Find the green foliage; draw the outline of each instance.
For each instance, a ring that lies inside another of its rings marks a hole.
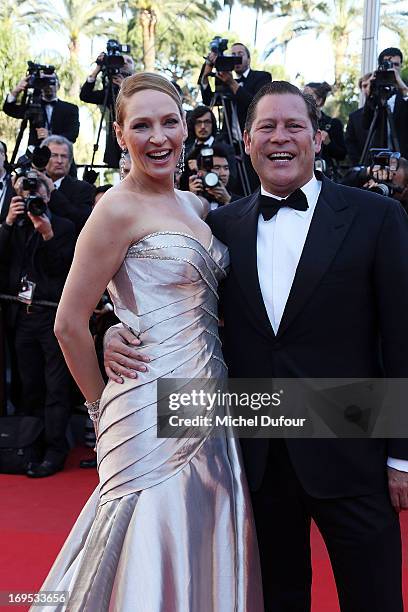
[[[28,45],[28,39],[25,33],[10,25],[10,21],[0,20],[0,64],[2,67],[0,74],[0,100],[3,101],[7,95],[16,85],[26,73],[27,65],[27,61],[30,57]],[[15,138],[21,122],[11,118],[0,112],[0,139],[5,141],[10,151],[14,148]]]

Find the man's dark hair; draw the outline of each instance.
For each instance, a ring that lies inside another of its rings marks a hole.
[[[317,96],[318,97],[323,101],[323,105],[325,103],[327,96],[332,90],[332,88],[328,83],[324,81],[325,82],[310,82],[305,85],[305,87],[307,87],[313,90]]]
[[[378,59],[378,64],[382,64],[384,60],[385,57],[391,57],[396,56],[400,57],[401,61],[401,65],[403,61],[403,55],[400,49],[398,48],[391,47],[385,49],[379,54]]]
[[[290,94],[295,95],[303,99],[306,105],[309,118],[312,124],[314,134],[318,129],[318,115],[316,103],[313,96],[304,93],[297,87],[286,81],[273,81],[263,86],[255,95],[250,104],[247,114],[245,126],[245,130],[249,132],[252,126],[255,117],[257,106],[261,98],[267,95],[277,95]]]
[[[215,136],[217,132],[217,124],[215,116],[211,109],[207,106],[203,105],[199,105],[190,112],[187,118],[187,122],[188,134],[189,138],[195,139],[195,134],[194,127],[197,120],[204,115],[209,112],[211,114],[212,128],[212,135]]]
[[[249,50],[247,46],[240,42],[235,42],[230,46],[238,45],[242,46],[245,50],[247,54],[249,59],[251,58],[251,55]]]
[[[3,150],[4,155],[5,157],[4,164],[3,164],[6,171],[8,174],[11,170],[11,167],[8,161],[7,152],[7,146],[5,142],[0,140],[0,144]]]
[[[225,148],[220,144],[215,144],[211,147],[213,150],[213,157],[217,157],[224,158],[228,160],[228,154]]]
[[[96,187],[94,194],[94,199],[98,194],[102,193],[105,193],[114,186],[111,184],[104,184],[97,187]]]

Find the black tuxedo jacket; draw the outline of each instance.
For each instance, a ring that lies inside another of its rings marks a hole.
[[[60,187],[52,192],[49,204],[50,210],[55,214],[71,220],[75,225],[77,235],[82,229],[92,210],[95,192],[95,187],[87,182],[76,179],[68,175],[62,181]]]
[[[408,159],[408,100],[404,100],[401,94],[397,92],[393,114],[394,125],[400,148],[401,156]],[[369,129],[374,113],[373,101],[369,99],[365,102],[363,117],[363,124],[365,129]],[[381,134],[383,128],[379,127],[376,131],[372,147],[379,147],[383,146],[383,142]]]
[[[79,133],[79,115],[78,106],[58,99],[52,111],[51,124],[51,130],[53,135],[60,135],[65,137],[72,142],[75,142]],[[3,106],[3,111],[10,116],[19,119],[24,119],[27,106],[14,102],[11,103],[6,100]],[[35,128],[30,123],[30,128],[28,145],[38,145],[41,141],[37,137]],[[43,108],[44,116],[44,126],[47,126],[45,111]]]
[[[360,190],[335,184],[323,177],[322,188],[278,333],[274,334],[267,315],[258,281],[256,248],[258,213],[258,193],[211,212],[207,220],[215,235],[229,247],[231,268],[223,289],[223,305],[225,321],[225,355],[231,377],[266,378],[387,377],[407,377],[408,370],[408,217],[398,202]],[[380,490],[385,486],[387,455],[408,460],[408,443],[404,440],[356,439],[289,439],[287,445],[296,472],[305,489],[316,497],[356,496]],[[261,484],[272,439],[241,440],[249,485],[255,491]]]
[[[364,127],[363,119],[364,109],[362,107],[350,114],[349,117],[345,135],[345,142],[348,155],[353,166],[354,165],[358,165],[361,157],[368,134],[368,129]]]
[[[231,94],[231,98],[236,104],[237,113],[241,131],[245,130],[244,129],[247,111],[250,104],[255,94],[260,90],[262,86],[266,84],[272,80],[271,74],[265,71],[257,71],[251,69],[243,84],[239,88],[235,95]],[[208,106],[210,105],[213,95],[210,85],[204,89],[201,85],[201,91],[203,103]]]
[[[0,211],[0,224],[6,219],[9,209],[11,199],[15,194],[14,190],[12,186],[11,179],[10,175],[7,175],[3,180],[5,184],[5,188],[6,190],[1,210]]]

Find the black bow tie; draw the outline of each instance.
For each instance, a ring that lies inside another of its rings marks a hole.
[[[280,208],[289,207],[301,211],[306,211],[308,207],[307,199],[302,190],[298,188],[285,199],[279,200],[275,198],[261,194],[260,197],[260,204],[259,211],[265,220],[269,220],[277,213]]]
[[[54,100],[48,101],[44,99],[42,99],[41,102],[42,105],[45,106],[50,105],[54,107],[56,105],[57,101],[58,100]]]
[[[240,82],[244,83],[246,79],[247,78],[243,75],[240,75],[242,76],[236,78],[235,81],[238,83],[242,83]]]

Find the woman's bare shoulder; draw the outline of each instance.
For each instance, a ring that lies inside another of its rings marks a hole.
[[[183,191],[176,189],[175,191],[178,197],[186,203],[192,206],[192,207],[201,219],[205,219],[208,213],[207,207],[204,201],[200,199],[197,195],[191,192],[187,191]]]

